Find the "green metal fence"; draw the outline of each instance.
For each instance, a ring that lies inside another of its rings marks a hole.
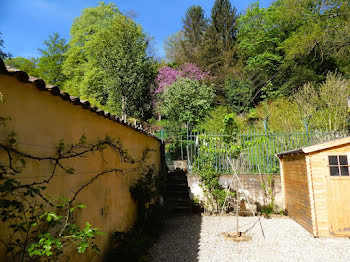
[[[319,143],[338,138],[344,137],[350,134],[346,131],[322,131],[314,130],[306,132],[251,132],[238,134],[235,139],[242,149],[239,157],[233,160],[237,172],[241,174],[257,174],[262,173],[267,174],[279,172],[279,163],[275,154],[281,152],[290,150]],[[187,159],[189,171],[192,169],[194,164],[201,165],[202,158],[200,149],[203,144],[199,138],[202,134],[206,137],[216,138],[218,139],[209,139],[213,145],[210,145],[215,149],[215,167],[218,173],[223,174],[232,172],[230,164],[226,158],[233,159],[233,156],[227,152],[228,145],[224,140],[231,140],[229,136],[218,133],[206,133],[204,134],[196,132],[185,131],[169,141],[177,141],[177,145],[178,151],[177,155],[179,159]]]

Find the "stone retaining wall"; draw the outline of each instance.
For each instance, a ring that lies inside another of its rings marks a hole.
[[[251,203],[255,203],[258,210],[259,210],[261,206],[267,204],[264,195],[264,191],[262,187],[262,179],[266,184],[268,180],[268,175],[255,175],[247,174],[245,175],[238,175],[244,189],[245,195],[250,199]],[[200,180],[198,176],[194,174],[188,174],[188,185],[190,188],[191,194],[191,198],[196,198],[200,200],[204,199],[203,191],[200,185]],[[278,210],[283,208],[283,197],[281,183],[281,179],[279,174],[273,175],[274,185],[273,190],[275,199],[276,207],[277,211]],[[221,184],[226,188],[230,183],[231,188],[235,188],[237,179],[231,175],[221,175],[220,180]]]

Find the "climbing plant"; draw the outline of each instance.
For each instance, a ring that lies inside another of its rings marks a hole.
[[[232,191],[226,191],[220,183],[219,179],[221,174],[217,169],[217,161],[216,154],[223,154],[228,155],[231,157],[236,158],[240,151],[240,147],[233,142],[226,143],[222,137],[217,137],[202,135],[198,136],[198,141],[200,144],[198,156],[199,154],[200,158],[195,158],[193,165],[193,172],[200,177],[201,185],[207,201],[206,205],[206,209],[210,211],[215,213],[219,213],[222,206],[223,206],[227,193],[228,195],[228,199],[232,201],[236,194]],[[229,146],[222,147],[216,145],[222,144],[224,143]]]
[[[18,150],[15,132],[10,132],[6,143],[0,143],[0,219],[8,226],[9,234],[1,237],[1,242],[5,247],[8,254],[15,261],[35,261],[42,256],[47,261],[52,261],[61,256],[66,249],[75,246],[78,253],[84,253],[88,248],[99,253],[99,248],[93,241],[102,233],[99,228],[95,228],[87,221],[82,229],[74,221],[73,214],[86,207],[83,203],[76,203],[78,195],[87,187],[100,177],[109,174],[117,174],[124,175],[126,171],[118,168],[110,168],[100,171],[86,183],[82,184],[73,194],[71,198],[53,195],[47,188],[59,171],[61,175],[73,176],[75,172],[74,168],[64,165],[71,160],[86,157],[90,154],[100,153],[103,159],[103,152],[107,149],[112,150],[119,154],[122,162],[133,164],[138,164],[132,171],[142,168],[149,150],[145,150],[140,160],[133,159],[124,148],[120,140],[109,137],[98,139],[96,143],[92,144],[86,142],[86,137],[82,136],[77,144],[66,145],[63,141],[59,141],[54,153],[50,155],[40,156]],[[41,180],[34,172],[30,175],[37,178],[26,184],[19,178],[25,176],[29,172],[26,168],[27,161],[37,161],[41,164],[50,166],[50,172]],[[1,118],[4,125],[6,118]]]
[[[201,181],[201,185],[207,201],[207,205],[206,208],[215,213],[219,212],[225,201],[226,195],[228,196],[229,201],[234,200],[235,192],[225,190],[220,183],[219,178],[221,174],[216,167],[221,164],[216,155],[225,155],[230,158],[237,158],[241,149],[236,140],[236,135],[238,128],[238,126],[234,119],[234,114],[227,114],[223,120],[222,136],[210,136],[203,134],[198,136],[199,150],[197,157],[194,161],[193,165],[194,169],[193,172],[199,176]]]
[[[166,210],[163,205],[161,196],[164,195],[167,170],[165,166],[161,167],[159,172],[155,170],[154,166],[148,166],[143,169],[143,175],[135,184],[130,187],[131,196],[136,203],[137,209],[137,220],[133,228],[127,232],[116,232],[112,235],[114,247],[110,253],[106,257],[106,261],[144,261],[147,254],[148,250],[153,244],[157,237],[162,219],[165,215]]]

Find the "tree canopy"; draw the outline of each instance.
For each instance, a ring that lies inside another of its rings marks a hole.
[[[188,122],[192,126],[196,125],[202,118],[206,116],[210,108],[215,95],[214,93],[213,86],[204,84],[199,82],[198,80],[194,80],[186,78],[179,78],[178,80],[169,86],[166,87],[162,95],[162,102],[160,105],[160,109],[161,113],[169,119],[169,120],[179,124],[186,123]]]
[[[318,1],[308,0],[296,1],[286,0],[275,1],[269,8],[260,8],[258,3],[254,4],[246,13],[239,18],[238,39],[240,49],[245,59],[245,69],[256,77],[254,81],[256,97],[259,100],[279,94],[289,95],[306,81],[323,81],[329,71],[339,70],[348,75],[347,67],[349,63],[340,58],[338,54],[346,55],[349,51],[349,34],[344,33],[349,29],[349,15],[350,9],[346,1],[334,1],[322,0]]]
[[[13,58],[8,58],[5,60],[5,64],[12,67],[16,68],[25,72],[29,74],[27,75],[38,77],[39,75],[37,66],[38,60],[38,59],[31,57],[32,58],[15,57]]]
[[[41,56],[39,59],[37,66],[38,66],[38,74],[45,80],[49,83],[53,85],[57,85],[58,86],[63,87],[66,77],[62,72],[62,66],[66,57],[64,55],[68,49],[68,46],[65,39],[60,37],[58,33],[53,33],[55,34],[49,36],[49,40],[44,40],[45,49],[39,49]]]
[[[0,59],[5,59],[12,56],[11,55],[11,54],[7,52],[6,52],[3,50],[4,46],[4,41],[1,36],[2,34],[0,31]]]
[[[262,108],[269,108],[278,111],[280,115],[290,115],[298,108],[290,99],[306,86],[310,87],[308,95],[321,94],[319,89],[325,82],[334,84],[342,90],[344,86],[340,80],[349,78],[350,70],[350,7],[347,0],[276,0],[267,7],[262,8],[258,1],[239,14],[230,0],[215,0],[210,12],[206,14],[203,7],[196,5],[189,6],[183,16],[181,30],[169,36],[164,44],[167,59],[159,62],[152,51],[152,37],[146,34],[140,25],[133,20],[134,15],[123,14],[115,4],[100,2],[98,6],[84,9],[81,15],[75,19],[71,29],[71,37],[68,43],[56,33],[49,36],[40,52],[40,57],[36,58],[17,57],[10,59],[9,54],[4,51],[4,43],[0,35],[0,57],[5,58],[5,64],[21,69],[31,75],[40,77],[51,84],[57,85],[71,94],[88,100],[93,104],[111,113],[145,120],[162,115],[172,121],[179,120],[195,124],[204,117],[215,113],[218,105],[223,106],[237,117],[244,119],[239,123],[253,123],[264,115]],[[209,94],[205,99],[198,96],[195,90]],[[204,100],[206,106],[198,110],[193,109]],[[187,100],[182,96],[193,96],[194,100]],[[184,100],[192,109],[182,106]],[[291,108],[288,112],[283,110],[284,106]]]
[[[86,98],[113,113],[121,113],[146,118],[150,116],[151,106],[150,86],[155,76],[155,70],[153,60],[147,56],[148,38],[143,32],[141,27],[131,19],[122,14],[114,4],[108,4],[100,3],[98,7],[85,9],[80,17],[75,20],[72,26],[71,33],[71,38],[63,67],[63,71],[68,79],[65,84],[65,88],[72,93]]]
[[[151,87],[156,75],[156,69],[153,58],[147,56],[147,50],[148,44],[147,37],[143,32],[142,28],[132,20],[121,14],[116,14],[111,22],[110,26],[106,27],[95,34],[92,40],[92,45],[95,55],[98,59],[97,64],[108,75],[105,79],[107,86],[107,91],[109,98],[107,103],[111,109],[115,104],[120,103],[119,97],[122,96],[122,108],[123,114],[127,114],[133,116],[138,116],[142,118],[150,118],[152,110]]]

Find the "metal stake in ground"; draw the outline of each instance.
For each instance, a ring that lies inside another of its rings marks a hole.
[[[241,188],[241,192],[242,190],[243,195],[248,203],[252,213],[255,218],[255,214],[254,212],[251,204],[248,198],[245,193],[244,188],[238,176],[232,163],[228,157],[227,156],[228,161],[230,164],[233,170],[237,180],[236,192],[237,194],[236,199],[237,197],[236,212],[236,232],[232,234],[233,233],[222,233],[223,236],[227,239],[232,240],[237,242],[242,241],[247,241],[251,240],[251,237],[244,234],[254,227],[257,222],[260,222],[260,226],[263,237],[265,238],[264,230],[263,229],[260,218],[258,218],[258,221],[254,223],[254,225],[250,228],[244,232],[239,232],[238,229],[239,228],[238,223],[238,195],[239,185]]]
[[[229,159],[227,156],[227,158],[228,160],[231,165],[237,180],[236,185],[236,232],[229,233],[225,233],[227,232],[220,234],[227,240],[229,240],[237,242],[249,241],[253,238],[250,237],[252,236],[246,235],[246,232],[240,232],[239,229],[239,186],[241,186],[241,189],[247,201],[249,202],[249,201],[245,195],[244,193],[244,189],[240,182],[239,178],[232,163]],[[255,216],[254,212],[255,211],[251,210],[254,216]]]
[[[239,190],[238,186],[238,182],[237,180],[236,187],[236,236],[240,235],[239,234],[238,225],[238,219],[239,219],[238,217],[239,213],[238,215],[239,203],[239,198],[238,191],[239,193],[238,189]]]

